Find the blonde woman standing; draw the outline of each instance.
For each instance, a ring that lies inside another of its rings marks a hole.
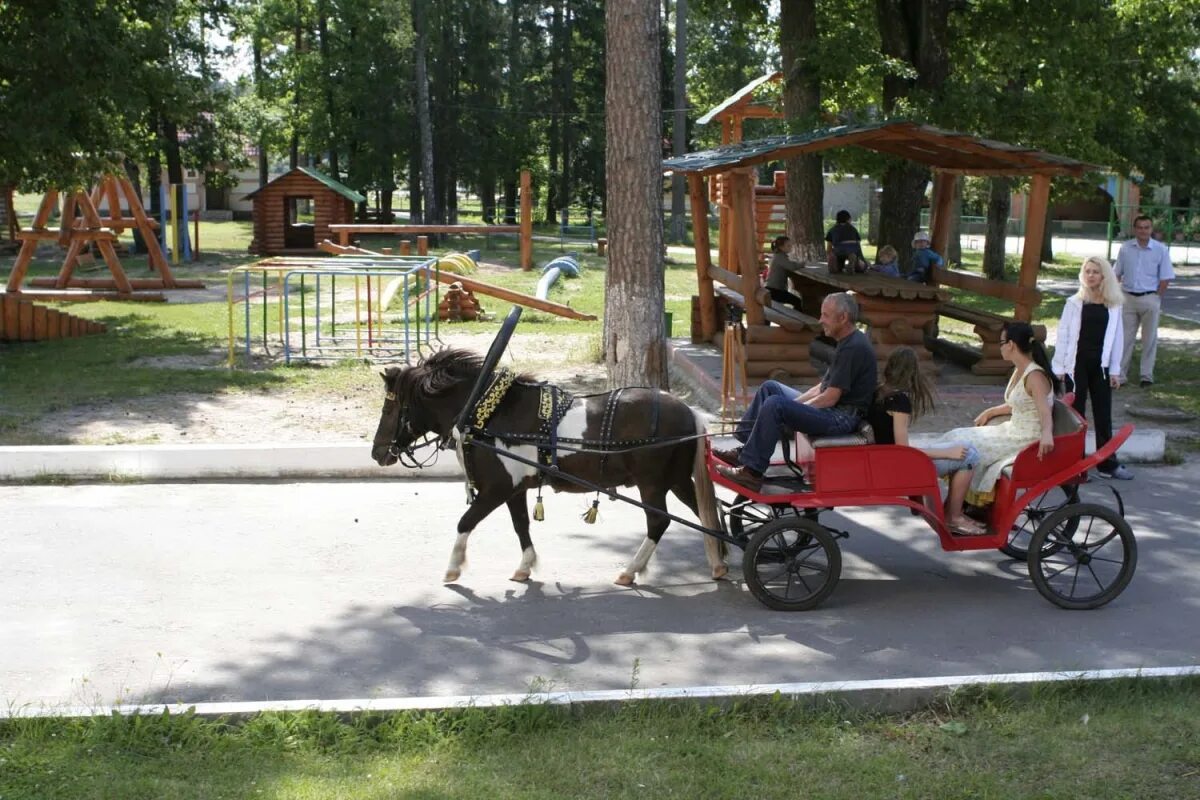
[[[1066,301],[1058,327],[1052,370],[1061,379],[1072,377],[1075,395],[1073,406],[1081,415],[1085,415],[1088,397],[1092,398],[1096,447],[1101,449],[1112,437],[1112,391],[1120,386],[1124,334],[1121,307],[1124,300],[1120,285],[1109,262],[1101,257],[1090,257],[1083,262],[1079,274],[1080,289]],[[1132,471],[1118,462],[1114,454],[1099,465],[1096,470],[1102,477],[1121,480],[1133,479]]]

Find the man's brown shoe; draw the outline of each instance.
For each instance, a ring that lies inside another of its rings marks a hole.
[[[715,470],[723,477],[752,491],[757,493],[761,490],[763,482],[762,476],[757,474],[745,466],[733,467],[729,467],[722,465],[718,465]]]
[[[732,465],[738,465],[740,462],[740,456],[742,452],[742,447],[729,448],[731,449],[712,448],[712,454],[720,460]]]

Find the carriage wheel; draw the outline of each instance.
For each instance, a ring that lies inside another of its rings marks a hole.
[[[1079,503],[1079,490],[1077,485],[1065,484],[1050,489],[1030,501],[1013,522],[1009,534],[1007,543],[999,548],[1001,552],[1013,559],[1023,561],[1028,561],[1030,540],[1041,523],[1051,514],[1069,505]],[[1042,554],[1049,555],[1060,550],[1061,546],[1050,540],[1046,545],[1047,550]],[[1068,537],[1073,534],[1074,529],[1064,531]]]
[[[728,509],[727,514],[729,532],[735,538],[746,540],[764,524],[778,518],[799,515],[798,509],[789,504],[768,504],[757,503],[742,495],[738,494]]]
[[[791,516],[768,521],[756,530],[747,544],[743,558],[743,573],[750,590],[759,601],[770,608],[783,611],[807,610],[816,607],[834,590],[840,577],[841,567],[840,549],[834,537],[819,523],[803,518]]]
[[[1039,592],[1052,603],[1067,609],[1090,609],[1104,605],[1121,593],[1132,578],[1137,562],[1136,542],[1129,524],[1115,510],[1096,504],[1074,504],[1059,509],[1044,520],[1035,532],[1030,542],[1029,573]]]

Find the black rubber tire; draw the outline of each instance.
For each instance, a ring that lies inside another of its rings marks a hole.
[[[1137,549],[1133,532],[1127,521],[1114,510],[1097,504],[1079,503],[1059,509],[1044,520],[1031,538],[1028,568],[1035,587],[1049,601],[1065,609],[1077,610],[1097,608],[1106,604],[1119,595],[1129,583],[1136,569]],[[1059,545],[1055,551],[1047,552],[1049,543]],[[1095,588],[1092,594],[1080,594],[1078,590],[1086,590]]]
[[[840,549],[835,537],[819,523],[802,517],[786,517],[767,522],[757,529],[748,542],[743,557],[743,572],[745,580],[753,595],[767,607],[781,611],[801,611],[815,608],[831,594],[839,581],[842,563]]]
[[[727,515],[727,523],[730,536],[747,541],[763,524],[773,519],[800,514],[791,504],[774,504],[770,505],[752,502],[745,496],[738,494],[728,508]]]
[[[1077,485],[1065,484],[1053,488],[1032,499],[1015,519],[1011,527],[1007,543],[999,548],[1002,553],[1016,560],[1027,561],[1029,554],[1028,545],[1040,524],[1053,513],[1066,506],[1079,503],[1079,490]],[[1044,556],[1058,552],[1061,546],[1050,540],[1046,545],[1048,549]],[[1067,535],[1073,534],[1074,530],[1066,530]]]

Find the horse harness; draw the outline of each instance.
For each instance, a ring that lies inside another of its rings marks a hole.
[[[558,429],[562,419],[579,398],[551,383],[538,383],[538,428],[536,433],[499,433],[486,429],[487,424],[517,379],[511,371],[503,368],[496,371],[489,385],[468,417],[471,421],[470,431],[463,431],[456,444],[466,477],[468,503],[474,500],[476,491],[467,456],[473,436],[483,435],[492,438],[530,442],[537,446],[538,480],[539,495],[534,519],[542,519],[540,490],[546,470],[557,471],[560,444],[573,445],[575,451],[599,451],[601,455],[601,471],[605,469],[608,456],[611,452],[656,442],[660,408],[660,394],[653,393],[649,434],[642,438],[616,441],[612,437],[623,388],[609,392],[605,403],[598,440],[559,436]]]

